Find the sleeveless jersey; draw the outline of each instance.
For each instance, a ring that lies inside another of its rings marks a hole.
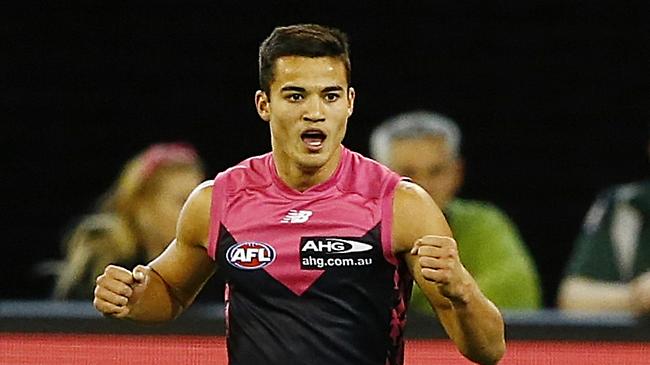
[[[288,364],[308,364],[312,365],[353,364],[393,365],[403,363],[403,334],[406,308],[410,294],[412,280],[404,263],[391,253],[392,200],[400,177],[380,164],[342,147],[341,161],[333,175],[326,181],[303,192],[288,188],[277,174],[271,153],[249,159],[217,175],[214,182],[211,211],[209,254],[215,260],[226,281],[226,322],[229,363],[233,365]]]

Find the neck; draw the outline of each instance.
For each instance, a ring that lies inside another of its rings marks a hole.
[[[274,164],[278,175],[283,182],[291,188],[301,192],[326,181],[333,175],[336,170],[341,159],[341,147],[340,145],[324,165],[315,167],[302,165],[284,156],[276,150],[273,151]]]

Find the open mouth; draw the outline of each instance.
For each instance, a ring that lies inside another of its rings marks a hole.
[[[323,141],[327,138],[326,134],[319,130],[307,130],[301,134],[301,138],[309,150],[315,152],[319,151],[323,146]]]

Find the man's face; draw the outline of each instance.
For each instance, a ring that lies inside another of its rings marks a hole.
[[[442,210],[452,200],[462,183],[463,173],[462,162],[454,156],[443,137],[430,137],[406,138],[393,140],[390,147],[389,166],[399,174],[409,177],[427,191]]]
[[[270,86],[270,96],[260,91],[255,95],[258,112],[263,119],[270,122],[273,149],[275,157],[292,163],[304,169],[319,169],[340,152],[340,145],[345,134],[347,121],[353,110],[354,90],[348,87],[344,63],[339,59],[331,57],[319,57],[315,58],[292,56],[280,57],[275,63],[274,78]]]

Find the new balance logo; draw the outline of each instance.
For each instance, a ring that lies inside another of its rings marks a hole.
[[[287,214],[280,222],[283,223],[303,223],[307,221],[313,213],[312,211],[306,210],[295,210],[291,209]]]

